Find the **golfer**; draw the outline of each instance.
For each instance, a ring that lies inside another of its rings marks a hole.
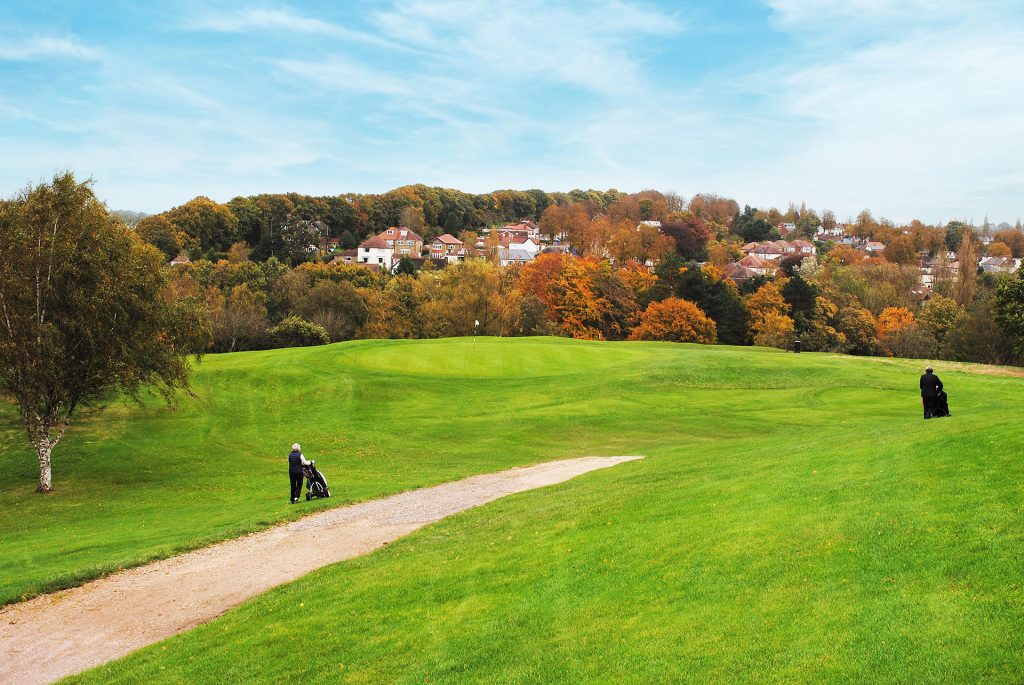
[[[924,419],[928,419],[933,418],[935,410],[936,402],[940,392],[943,388],[943,384],[930,366],[920,378],[920,387],[924,413]]]
[[[303,480],[303,467],[312,464],[304,456],[301,451],[301,447],[299,443],[294,443],[291,447],[291,451],[288,456],[290,484],[291,486],[291,504],[298,503]]]

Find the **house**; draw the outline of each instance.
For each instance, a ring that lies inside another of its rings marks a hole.
[[[388,246],[392,247],[395,255],[404,256],[419,257],[423,250],[423,238],[407,227],[390,227],[376,236],[382,239]]]
[[[748,269],[759,275],[769,276],[774,275],[776,268],[776,263],[772,260],[765,259],[755,254],[749,254],[734,264]]]
[[[498,229],[499,238],[503,238],[507,236],[519,238],[523,239],[530,238],[539,244],[540,240],[540,228],[531,221],[522,221],[516,224],[510,224]]]
[[[507,248],[501,247],[498,252],[499,262],[501,266],[508,266],[516,264],[525,264],[533,261],[534,255],[524,250]]]
[[[358,249],[352,249],[350,250],[345,250],[335,253],[336,255],[330,263],[331,266],[356,264],[358,261]]]
[[[181,253],[169,262],[170,266],[175,266],[189,263],[190,261],[189,257],[185,253]]]
[[[820,226],[816,229],[815,238],[821,241],[834,241],[843,238],[844,234],[843,229],[838,226],[831,229],[827,229],[822,226]]]
[[[816,255],[816,248],[814,244],[805,240],[799,239],[790,242],[789,244],[793,250],[793,251],[802,255]]]
[[[917,303],[922,303],[930,299],[933,294],[931,288],[924,286],[911,290],[910,294],[911,300]]]
[[[731,263],[725,265],[722,269],[723,274],[734,282],[738,287],[745,281],[758,275],[754,270],[736,263]]]
[[[457,253],[463,248],[463,242],[450,234],[446,233],[431,240],[430,249],[430,257],[436,259],[446,259],[449,255]]]
[[[395,261],[395,248],[387,243],[379,234],[361,243],[357,249],[357,264],[373,265],[390,271]]]
[[[778,260],[786,253],[785,249],[781,247],[774,241],[767,242],[758,244],[752,252],[748,256],[753,255],[765,260],[774,261]],[[788,244],[782,243],[788,247]]]
[[[501,247],[523,250],[528,252],[535,256],[540,252],[541,248],[539,241],[529,237],[522,239],[511,237],[501,237],[500,242]]]
[[[659,221],[653,220],[646,220],[642,221],[637,225],[636,230],[640,230],[644,227],[652,227],[656,229],[660,232],[663,224]]]
[[[1018,270],[1022,260],[1008,257],[986,257],[980,260],[979,266],[985,273],[1000,273],[1011,274]]]
[[[410,259],[416,271],[421,270],[428,261],[434,270],[446,268],[450,262],[444,258],[424,257],[414,257]]]
[[[777,229],[782,236],[786,236],[790,233],[796,230],[796,224],[792,222],[782,222],[777,225]]]
[[[458,262],[464,261],[466,258],[466,251],[464,245],[456,251],[445,255],[445,259],[448,264],[452,264]]]
[[[865,246],[864,249],[872,253],[877,253],[884,252],[886,246],[882,243],[877,241],[868,241]]]

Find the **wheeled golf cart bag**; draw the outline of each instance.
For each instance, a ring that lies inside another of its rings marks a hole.
[[[307,484],[306,500],[308,501],[314,498],[324,498],[331,497],[326,480],[322,473],[315,467],[315,460],[307,466],[303,466],[303,474],[306,478]]]
[[[948,397],[946,392],[940,389],[936,398],[934,406],[933,417],[946,417],[951,416],[948,405]]]

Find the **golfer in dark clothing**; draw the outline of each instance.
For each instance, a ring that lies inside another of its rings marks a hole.
[[[291,503],[298,503],[301,492],[303,477],[303,466],[312,464],[302,455],[300,444],[296,443],[292,445],[291,451],[288,456],[289,468],[289,473],[291,488]]]
[[[928,367],[920,379],[920,386],[925,419],[933,418],[936,402],[940,392],[943,388],[942,382],[933,372],[932,368]]]

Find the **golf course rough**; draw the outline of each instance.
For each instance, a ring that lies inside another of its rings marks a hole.
[[[159,406],[111,407],[75,429],[55,457],[55,496],[34,496],[33,460],[9,411],[0,450],[0,589],[7,600],[271,524],[306,511],[523,464],[582,455],[645,454],[642,462],[489,504],[426,528],[370,555],[333,565],[255,599],[203,626],[73,679],[77,682],[277,682],[299,678],[315,682],[962,682],[1017,682],[1024,667],[1024,488],[1019,411],[1024,379],[933,363],[949,392],[953,418],[922,422],[916,381],[926,362],[714,346],[580,342],[558,339],[378,341],[207,357],[196,371],[197,400],[185,399],[173,414]],[[294,440],[324,468],[334,499],[288,507],[284,456]]]

